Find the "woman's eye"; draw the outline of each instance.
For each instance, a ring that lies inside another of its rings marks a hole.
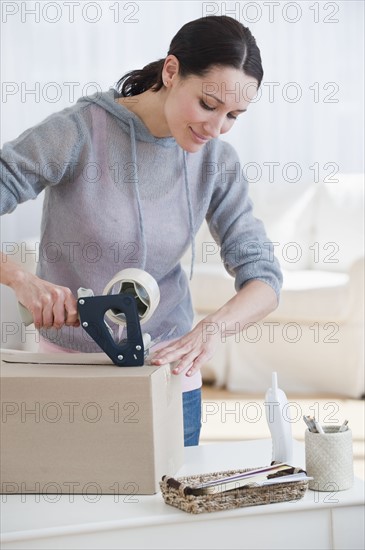
[[[205,109],[209,111],[213,111],[217,108],[215,107],[211,107],[208,105],[202,100],[200,100],[200,105]],[[228,113],[227,116],[227,118],[233,120],[237,120],[237,117],[233,115],[230,113]]]
[[[202,100],[200,100],[200,105],[205,109],[210,111],[214,111],[215,109],[215,107],[211,107],[208,105]]]

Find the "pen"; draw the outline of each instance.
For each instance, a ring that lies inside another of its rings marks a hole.
[[[319,422],[314,420],[315,427],[318,433],[323,434],[325,433],[322,427],[319,423]]]
[[[304,415],[303,418],[305,422],[308,427],[309,431],[310,431],[313,433],[319,432],[319,430],[317,428],[316,423],[313,417]]]
[[[305,422],[309,430],[310,431],[312,432],[313,431],[313,427],[312,423],[309,419],[309,417],[304,415],[303,418],[303,419]]]
[[[341,432],[342,432],[348,429],[347,424],[348,426],[348,420],[345,420],[341,426],[340,427],[338,431]]]

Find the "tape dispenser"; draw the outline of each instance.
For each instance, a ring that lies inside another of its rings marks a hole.
[[[94,296],[92,290],[82,288],[78,289],[78,309],[81,326],[112,360],[117,366],[142,366],[148,349],[151,344],[151,338],[149,334],[142,334],[141,325],[151,318],[160,301],[160,293],[157,283],[153,277],[145,271],[135,268],[127,268],[116,274],[109,282],[104,289],[102,296]],[[111,321],[126,328],[127,338],[116,343],[113,336],[113,331],[106,321],[105,316]]]
[[[98,345],[111,359],[116,366],[143,366],[150,347],[155,344],[157,339],[152,342],[149,333],[142,334],[141,325],[151,318],[160,301],[160,294],[158,285],[155,279],[145,271],[135,268],[127,268],[117,273],[106,286],[101,296],[95,296],[92,289],[79,288],[77,295],[78,316],[82,327]],[[126,328],[126,338],[116,342],[112,329],[106,319],[116,324]],[[31,324],[33,320],[30,312],[19,302],[19,310],[24,324]]]

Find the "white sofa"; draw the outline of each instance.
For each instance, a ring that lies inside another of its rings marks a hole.
[[[272,371],[277,371],[281,387],[292,394],[326,394],[358,398],[364,393],[364,176],[360,174],[342,174],[335,177],[340,181],[305,185],[291,184],[253,184],[250,195],[253,199],[255,216],[264,221],[269,238],[275,243],[275,251],[283,269],[284,281],[279,307],[263,321],[248,326],[246,331],[227,338],[225,343],[221,343],[214,358],[203,368],[203,378],[229,390],[262,394],[270,384]],[[197,320],[216,310],[234,294],[233,279],[225,272],[218,252],[205,224],[197,237],[197,262],[191,288]],[[188,254],[185,261],[188,267],[189,259]]]

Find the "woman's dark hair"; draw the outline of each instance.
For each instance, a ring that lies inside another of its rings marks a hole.
[[[258,81],[258,87],[260,86],[263,76],[260,51],[249,29],[234,19],[227,16],[208,16],[186,23],[177,33],[172,40],[167,55],[175,55],[179,62],[179,74],[182,78],[192,75],[202,77],[206,75],[213,66],[219,66],[232,67],[243,71],[246,76],[252,77]],[[147,65],[140,70],[134,70],[127,73],[118,81],[116,87],[120,94],[124,97],[137,95],[149,89],[156,92],[163,87],[162,76],[162,70],[165,59],[161,59]]]

